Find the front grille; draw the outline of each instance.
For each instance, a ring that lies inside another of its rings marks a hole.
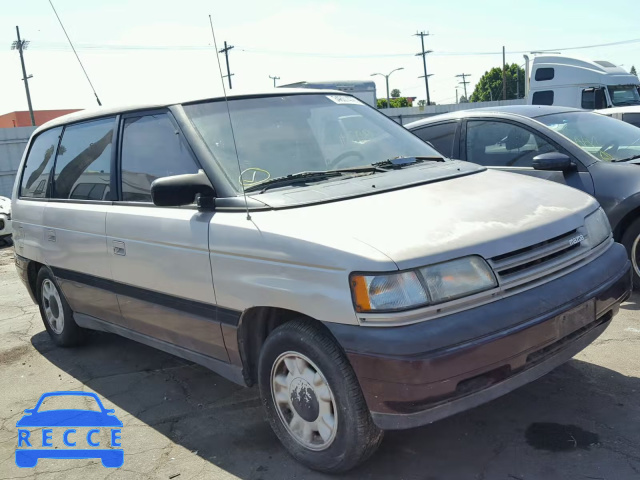
[[[573,230],[566,233],[536,244],[494,257],[488,261],[498,277],[500,284],[503,288],[508,288],[535,280],[569,266],[579,260],[587,247],[583,245],[585,238],[579,234],[577,230]]]

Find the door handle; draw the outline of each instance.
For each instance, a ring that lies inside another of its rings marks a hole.
[[[125,256],[126,254],[125,243],[121,241],[115,241],[114,239],[113,244],[113,253],[116,255]]]
[[[56,242],[56,234],[54,230],[52,229],[47,229],[46,233],[47,239],[50,242]]]

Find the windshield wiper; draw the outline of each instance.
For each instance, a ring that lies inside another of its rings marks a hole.
[[[257,191],[261,193],[271,188],[276,188],[284,186],[294,185],[298,183],[305,183],[321,181],[330,178],[339,177],[347,174],[370,173],[388,172],[390,170],[399,169],[407,166],[430,161],[443,162],[446,160],[441,157],[414,156],[412,157],[398,157],[375,163],[368,166],[359,166],[340,169],[321,171],[306,171],[274,178],[245,187],[243,192],[247,193]]]
[[[402,168],[406,166],[412,165],[429,161],[438,162],[443,162],[446,160],[442,157],[418,156],[413,156],[409,157],[398,157],[371,164],[372,166],[381,168],[386,169],[398,169]]]
[[[339,177],[346,174],[371,173],[384,171],[375,166],[361,166],[341,169],[321,171],[306,171],[270,179],[244,188],[245,193],[256,191],[262,193],[268,189],[291,185],[298,183],[304,183],[321,181],[330,178]]]
[[[626,158],[622,159],[616,159],[611,161],[611,163],[626,162],[640,158],[640,154]]]

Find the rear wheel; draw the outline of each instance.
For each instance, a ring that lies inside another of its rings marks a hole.
[[[53,275],[47,267],[43,267],[39,270],[36,282],[38,299],[41,316],[46,329],[53,341],[58,345],[63,347],[74,346],[83,342],[85,338],[85,331],[74,322],[73,313],[62,293]]]
[[[639,219],[634,220],[625,231],[622,237],[621,242],[626,248],[633,266],[634,273],[633,276],[634,289],[640,289],[640,217]]]
[[[315,470],[335,473],[349,470],[369,457],[377,449],[384,433],[374,425],[354,372],[346,357],[334,339],[324,327],[311,321],[301,319],[289,322],[275,329],[266,340],[261,352],[259,366],[259,382],[262,401],[272,428],[289,453],[297,460]]]

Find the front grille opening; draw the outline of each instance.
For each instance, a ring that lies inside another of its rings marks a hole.
[[[528,355],[526,361],[525,368],[529,366],[529,364],[538,362],[551,355],[556,351],[562,348],[566,344],[581,336],[588,331],[598,326],[611,320],[613,316],[613,311],[609,311],[594,321],[584,326],[559,340],[541,349]]]
[[[511,374],[511,368],[507,365],[503,366],[482,374],[465,380],[458,383],[454,396],[463,396],[482,390],[502,381],[509,377]]]
[[[526,247],[497,256],[492,258],[492,260],[497,262],[504,259],[543,247],[549,244],[566,237],[573,235],[577,233],[576,229],[565,233],[542,242]]]
[[[554,253],[529,262],[524,263],[498,272],[499,276],[506,276],[523,271],[546,262],[558,257],[562,256],[571,251],[580,247],[581,243],[577,243],[564,249]]]

